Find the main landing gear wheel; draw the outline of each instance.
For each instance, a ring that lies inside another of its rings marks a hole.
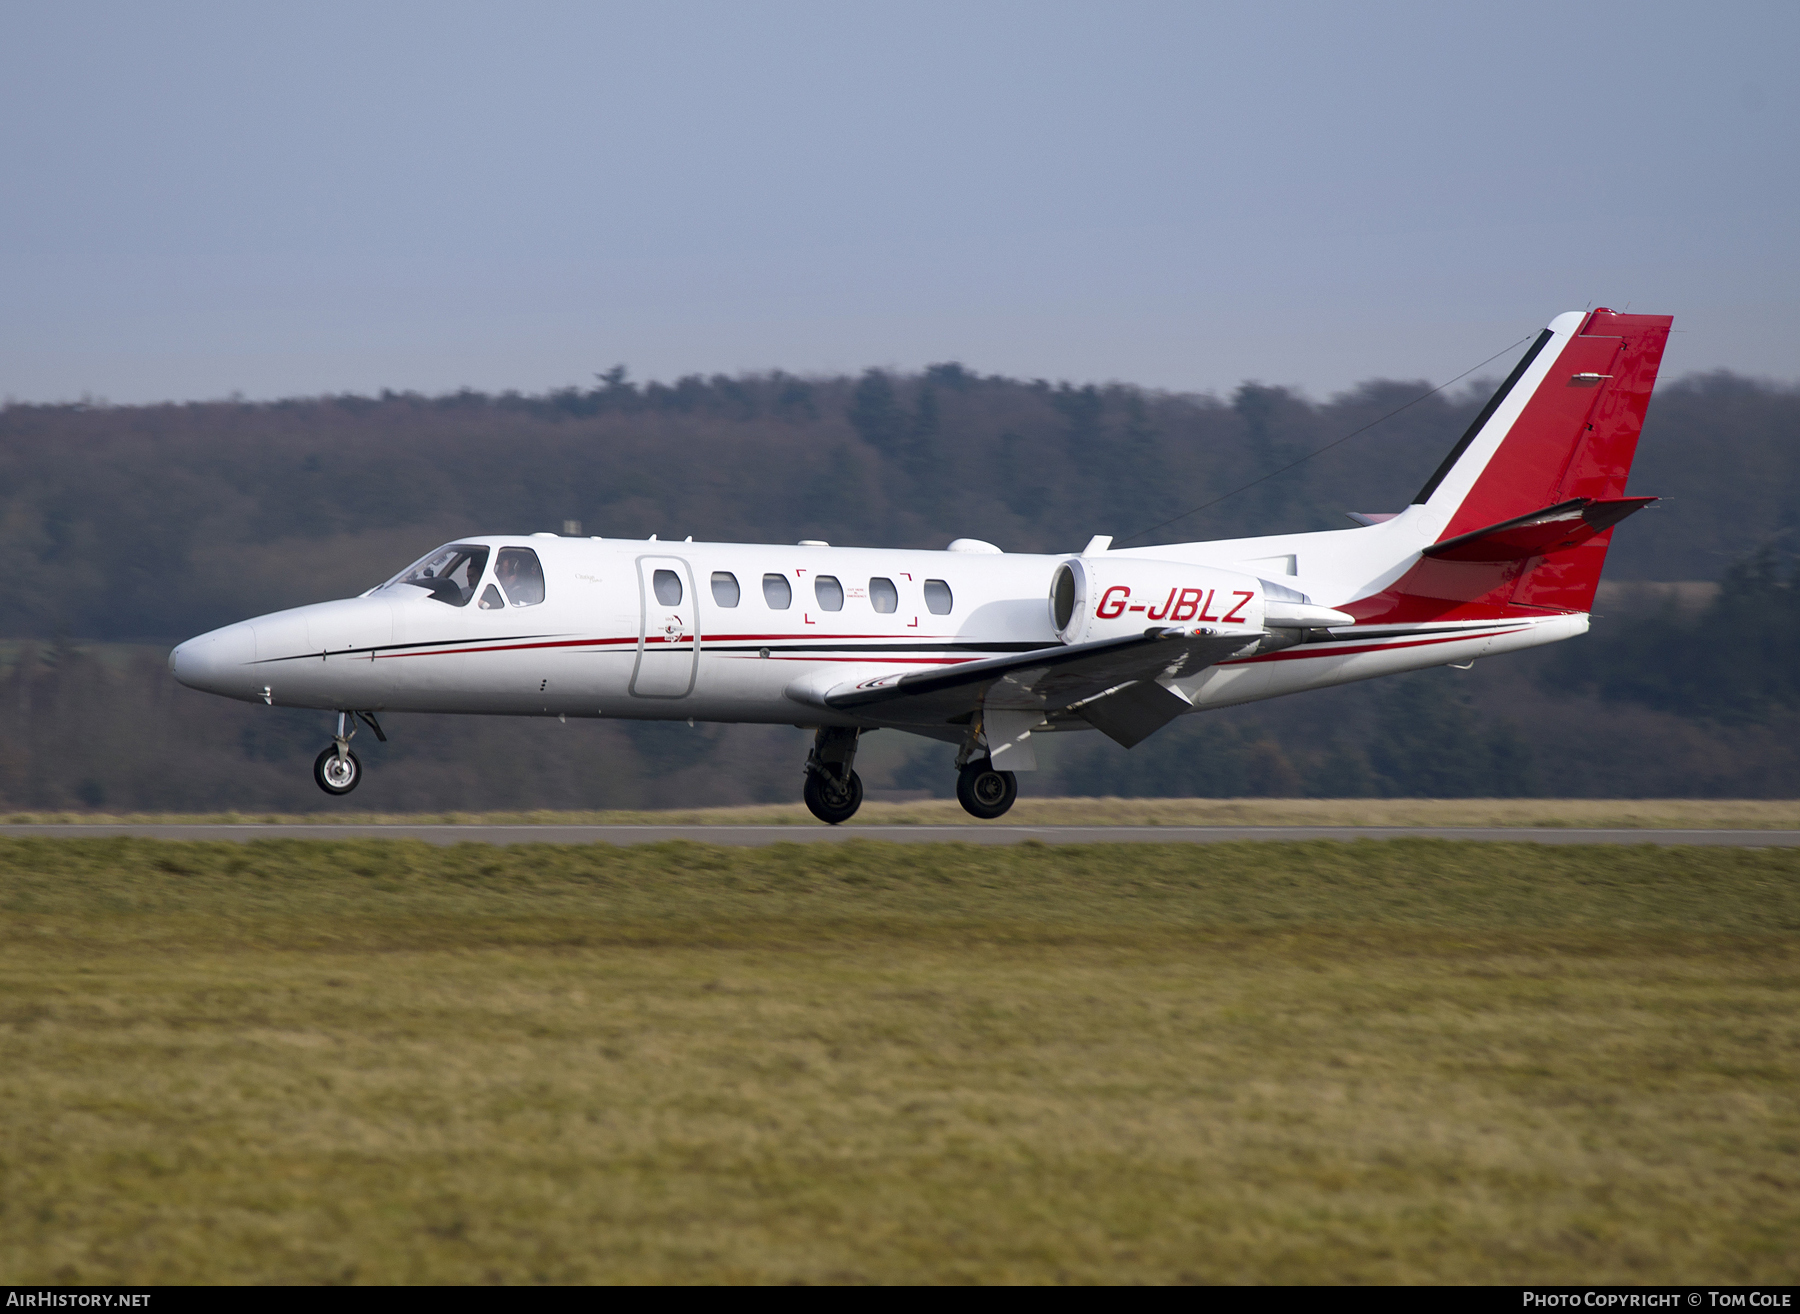
[[[803,798],[810,811],[820,820],[833,825],[843,823],[857,812],[863,797],[863,786],[858,774],[852,769],[842,780],[821,771],[808,771],[803,786]]]
[[[960,771],[957,784],[957,798],[967,812],[980,819],[995,819],[1006,813],[1017,799],[1016,775],[1010,771],[996,770],[988,759],[968,764]]]
[[[355,789],[362,775],[359,759],[353,752],[346,751],[341,758],[335,745],[324,750],[315,761],[314,768],[315,779],[321,789],[333,796],[345,795]]]

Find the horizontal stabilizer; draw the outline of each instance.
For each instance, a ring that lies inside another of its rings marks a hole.
[[[1604,499],[1574,498],[1534,512],[1440,541],[1424,549],[1422,556],[1445,561],[1482,562],[1510,561],[1539,556],[1575,546],[1603,532],[1658,498],[1650,497]]]

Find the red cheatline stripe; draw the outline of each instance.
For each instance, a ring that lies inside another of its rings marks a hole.
[[[847,657],[820,657],[808,654],[798,654],[785,657],[778,653],[772,653],[768,660],[781,660],[801,662],[828,662],[870,664],[934,664],[938,665],[957,664],[983,660],[978,657],[929,658],[895,658],[877,654]],[[760,657],[750,654],[730,654],[744,660],[762,660]]]
[[[1354,646],[1325,648],[1308,645],[1307,650],[1290,650],[1218,663],[1227,666],[1262,662],[1301,660],[1465,641],[1515,633],[1532,627],[1521,625],[1500,629],[1465,633],[1409,642],[1361,643]],[[379,652],[372,654],[373,659],[468,654],[488,652],[638,644],[638,635],[616,638],[568,640],[520,644],[504,644],[466,648],[449,648],[410,652]],[[857,656],[825,657],[809,653],[783,656],[778,649],[770,655],[785,660],[825,662],[880,662],[894,664],[956,664],[983,659],[978,657],[914,658],[893,657],[877,652]],[[762,637],[771,638],[815,639],[888,638],[892,636],[792,635]],[[691,642],[649,635],[645,644],[671,644]],[[744,641],[757,636],[730,636]]]
[[[638,635],[615,638],[570,640],[515,644],[502,644],[462,648],[446,648],[408,652],[376,652],[373,658],[455,655],[499,651],[517,651],[585,646],[637,645]],[[784,635],[703,636],[701,644],[723,642],[727,640],[748,641],[758,639],[778,641],[787,640],[832,641],[858,639],[894,639],[893,635],[847,635],[794,634]],[[650,635],[644,641],[649,644],[689,643],[689,639],[672,639],[666,636]],[[940,636],[923,636],[925,641],[932,641]]]
[[[811,632],[783,634],[709,634],[702,636],[705,643],[798,640],[818,641],[822,639],[833,640],[862,639],[920,641],[956,641],[956,637],[902,632],[881,634],[837,634],[816,631]]]

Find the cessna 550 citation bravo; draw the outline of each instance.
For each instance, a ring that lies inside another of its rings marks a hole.
[[[1548,644],[1584,633],[1614,525],[1655,499],[1623,493],[1672,318],[1600,311],[1561,314],[1548,325],[1410,505],[1395,514],[1350,514],[1357,528],[1118,550],[1097,536],[1079,554],[1021,555],[961,538],[942,551],[565,538],[549,534],[478,536],[449,543],[362,596],[264,615],[188,640],[171,653],[171,670],[184,685],[249,702],[337,711],[336,735],[314,764],[317,783],[334,796],[354,790],[363,771],[349,744],[359,719],[385,741],[376,715],[386,711],[790,723],[817,730],[804,770],[804,801],[830,824],[853,816],[863,794],[853,763],[862,732],[889,727],[958,744],[958,799],[977,818],[1000,817],[1016,798],[1015,772],[1034,768],[1034,735],[1094,728],[1129,748],[1183,714]]]

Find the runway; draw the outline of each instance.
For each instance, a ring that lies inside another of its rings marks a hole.
[[[681,840],[731,846],[762,846],[781,843],[841,843],[859,840],[910,843],[1014,844],[1207,843],[1266,841],[1431,839],[1559,844],[1690,845],[1749,848],[1800,846],[1800,830],[1507,827],[1364,827],[1034,826],[976,823],[961,825],[587,825],[116,824],[0,825],[0,836],[46,838],[100,838],[118,836],[190,841],[401,839],[444,845],[463,843],[506,845],[526,843],[639,845]]]

